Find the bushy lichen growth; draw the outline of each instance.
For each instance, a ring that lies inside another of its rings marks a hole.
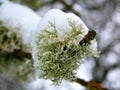
[[[22,48],[21,47],[20,43],[21,41],[20,37],[17,37],[15,32],[11,31],[10,31],[5,27],[2,25],[0,25],[0,48],[2,48],[2,50],[9,52],[13,52],[13,50],[18,49]]]
[[[52,81],[54,85],[56,85],[60,84],[63,79],[71,81],[75,80],[75,78],[76,72],[78,68],[81,64],[83,60],[84,57],[90,56],[96,54],[97,56],[98,52],[88,45],[83,46],[85,45],[80,46],[79,43],[81,39],[80,40],[80,35],[83,35],[84,31],[82,26],[81,24],[77,25],[75,21],[68,19],[69,26],[71,27],[71,31],[67,32],[65,32],[61,35],[58,35],[57,29],[55,23],[51,22],[50,21],[48,26],[52,28],[52,29],[50,32],[47,28],[43,30],[37,35],[36,44],[36,56],[38,57],[38,61],[37,68],[43,71],[42,72],[40,75],[40,79],[41,78],[47,79]]]
[[[21,82],[22,81],[28,81],[34,72],[32,60],[29,60],[23,57],[20,57],[14,56],[13,52],[16,50],[24,50],[23,47],[21,37],[16,34],[17,33],[12,30],[10,30],[1,24],[0,25],[0,71],[2,72],[3,76],[10,80],[13,78],[15,78],[19,81]]]

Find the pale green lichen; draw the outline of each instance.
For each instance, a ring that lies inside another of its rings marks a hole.
[[[13,52],[13,50],[18,49],[20,49],[20,44],[21,40],[20,37],[17,37],[15,32],[11,31],[8,30],[5,26],[1,25],[0,26],[0,48],[2,48],[2,50],[9,52]]]
[[[2,72],[2,75],[9,80],[12,80],[10,79],[14,78],[19,81],[21,82],[25,81],[29,81],[34,72],[33,64],[32,60],[29,60],[23,57],[20,57],[22,58],[13,55],[12,53],[16,50],[23,50],[24,52],[25,48],[24,50],[24,45],[22,43],[22,38],[12,30],[10,30],[4,26],[5,25],[0,24],[0,72]]]
[[[38,63],[37,68],[43,71],[42,72],[39,76],[42,78],[47,79],[52,81],[54,85],[56,85],[60,84],[63,79],[71,81],[75,80],[75,78],[76,72],[78,68],[81,64],[83,60],[83,58],[88,57],[86,56],[91,56],[95,54],[97,55],[98,53],[96,50],[92,49],[89,45],[85,46],[84,45],[82,46],[79,45],[80,40],[81,40],[79,36],[82,35],[83,35],[84,31],[82,26],[81,24],[77,25],[75,21],[68,19],[69,26],[71,27],[71,31],[67,32],[65,32],[61,35],[59,37],[55,23],[51,22],[50,21],[48,26],[52,28],[52,29],[50,32],[47,28],[43,30],[37,35],[36,44],[36,55],[38,58]]]

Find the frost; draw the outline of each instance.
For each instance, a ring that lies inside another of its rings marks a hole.
[[[82,63],[84,58],[90,56],[98,56],[99,54],[97,50],[97,43],[95,39],[93,40],[88,44],[84,45],[80,45],[79,43],[84,37],[88,32],[88,29],[81,19],[75,15],[71,13],[65,13],[57,9],[55,9],[48,11],[48,12],[41,20],[39,24],[38,32],[36,32],[36,35],[33,50],[34,66],[38,69],[42,71],[39,75],[40,78],[48,79],[50,80],[56,85],[60,84],[63,79],[71,81],[73,81],[75,80],[76,72],[78,68],[81,64]]]

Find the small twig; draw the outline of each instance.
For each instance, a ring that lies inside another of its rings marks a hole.
[[[78,78],[77,77],[75,82],[80,83],[78,84],[85,86],[83,87],[88,87],[89,86],[95,88],[97,89],[95,90],[108,90],[108,89],[103,87],[101,84],[102,83],[98,83],[94,81],[90,81],[88,82],[83,80],[83,79]]]
[[[76,82],[84,86],[87,86],[88,82],[85,81],[79,78],[77,78]]]
[[[11,54],[15,55],[13,56],[24,57],[28,59],[32,59],[32,57],[31,53],[25,52],[21,50],[16,50]]]
[[[0,49],[0,56],[8,55],[13,56],[20,58],[23,58],[32,59],[32,57],[31,53],[26,52],[22,50],[14,50],[13,52],[9,52],[5,51],[1,48]]]
[[[74,9],[73,10],[73,5],[70,5],[65,2],[65,0],[50,0],[52,1],[43,2],[45,3],[41,4],[41,8],[42,7],[46,5],[50,5],[53,4],[57,2],[62,3],[60,4],[64,5],[65,9],[71,11],[77,15],[77,16],[81,17],[80,13]]]
[[[65,2],[65,0],[59,0],[57,1],[64,5],[66,9],[71,11],[77,15],[77,16],[81,17],[80,13],[77,11],[73,9],[73,5],[70,5]]]

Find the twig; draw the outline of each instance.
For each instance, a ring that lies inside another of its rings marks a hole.
[[[32,57],[31,53],[25,52],[21,50],[15,50],[12,54],[19,57],[24,57],[28,59],[32,59]]]
[[[74,81],[84,86],[87,86],[88,82],[85,81],[79,78],[76,79],[78,80]]]
[[[77,16],[81,17],[80,13],[77,11],[73,9],[73,5],[70,5],[65,2],[65,0],[50,0],[52,1],[43,2],[45,3],[41,4],[41,8],[42,7],[46,5],[50,5],[53,4],[57,2],[62,3],[60,4],[64,5],[65,9],[71,11],[77,15]]]
[[[20,58],[23,58],[32,59],[32,57],[31,53],[26,52],[22,50],[15,50],[12,52],[8,52],[4,50],[0,47],[0,56],[8,55]]]
[[[95,90],[108,90],[108,89],[103,87],[101,84],[102,83],[98,83],[94,81],[90,81],[88,82],[83,80],[83,79],[78,78],[77,77],[75,82],[80,83],[78,84],[85,86],[83,87],[88,87],[89,86],[93,88],[95,88]]]
[[[66,9],[71,11],[77,15],[77,16],[81,17],[80,13],[77,11],[73,9],[73,5],[70,5],[65,2],[65,0],[59,0],[57,1],[64,5]]]

